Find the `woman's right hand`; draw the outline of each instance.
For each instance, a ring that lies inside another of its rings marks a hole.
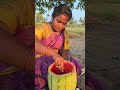
[[[47,56],[52,56],[57,67],[62,70],[62,69],[64,65],[64,61],[63,57],[59,55],[56,51],[53,51],[55,50],[49,47],[48,49],[48,46],[47,46],[40,41],[36,38],[35,39],[35,50],[37,53],[44,54],[45,55],[47,51]]]
[[[57,53],[54,53],[53,56],[52,56],[56,65],[56,67],[57,67],[61,70],[63,71],[64,63],[64,58]]]

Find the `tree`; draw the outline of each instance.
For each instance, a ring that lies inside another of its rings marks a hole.
[[[80,20],[80,25],[85,25],[85,18],[82,19],[81,17],[80,19],[79,22]]]
[[[77,7],[74,7],[74,2],[75,4],[76,0],[35,0],[35,6],[36,10],[39,10],[41,14],[45,13],[45,8],[47,8],[49,10],[58,5],[62,3],[68,4],[71,8],[81,9],[85,9],[85,0],[77,0],[79,1]]]
[[[45,22],[47,19],[43,17],[41,13],[39,12],[35,14],[35,23],[37,24],[43,22]]]
[[[78,26],[77,21],[73,18],[69,21],[68,26],[69,27],[77,27]]]

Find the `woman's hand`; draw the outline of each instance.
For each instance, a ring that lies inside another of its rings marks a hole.
[[[62,72],[63,70],[64,64],[64,60],[62,56],[61,57],[58,53],[54,53],[56,54],[52,54],[54,55],[52,56],[55,62],[57,68],[58,67]]]
[[[46,55],[47,52],[47,56],[52,56],[54,60],[56,65],[59,69],[63,70],[64,65],[64,61],[63,57],[58,54],[55,50],[50,47],[47,46],[40,41],[36,38],[35,39],[35,50],[36,52],[41,54]]]

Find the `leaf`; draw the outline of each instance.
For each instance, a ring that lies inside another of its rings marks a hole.
[[[37,10],[41,10],[41,13],[44,14],[45,12],[43,9],[44,8],[48,8],[46,9],[50,10],[56,6],[57,6],[62,3],[68,4],[73,10],[73,8],[80,9],[85,9],[85,0],[79,0],[77,7],[74,7],[74,2],[75,4],[76,0],[35,0],[35,9]],[[42,9],[41,9],[41,8],[42,8]]]

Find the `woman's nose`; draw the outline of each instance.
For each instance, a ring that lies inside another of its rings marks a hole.
[[[63,26],[63,24],[61,22],[59,25],[59,28],[62,28]]]

